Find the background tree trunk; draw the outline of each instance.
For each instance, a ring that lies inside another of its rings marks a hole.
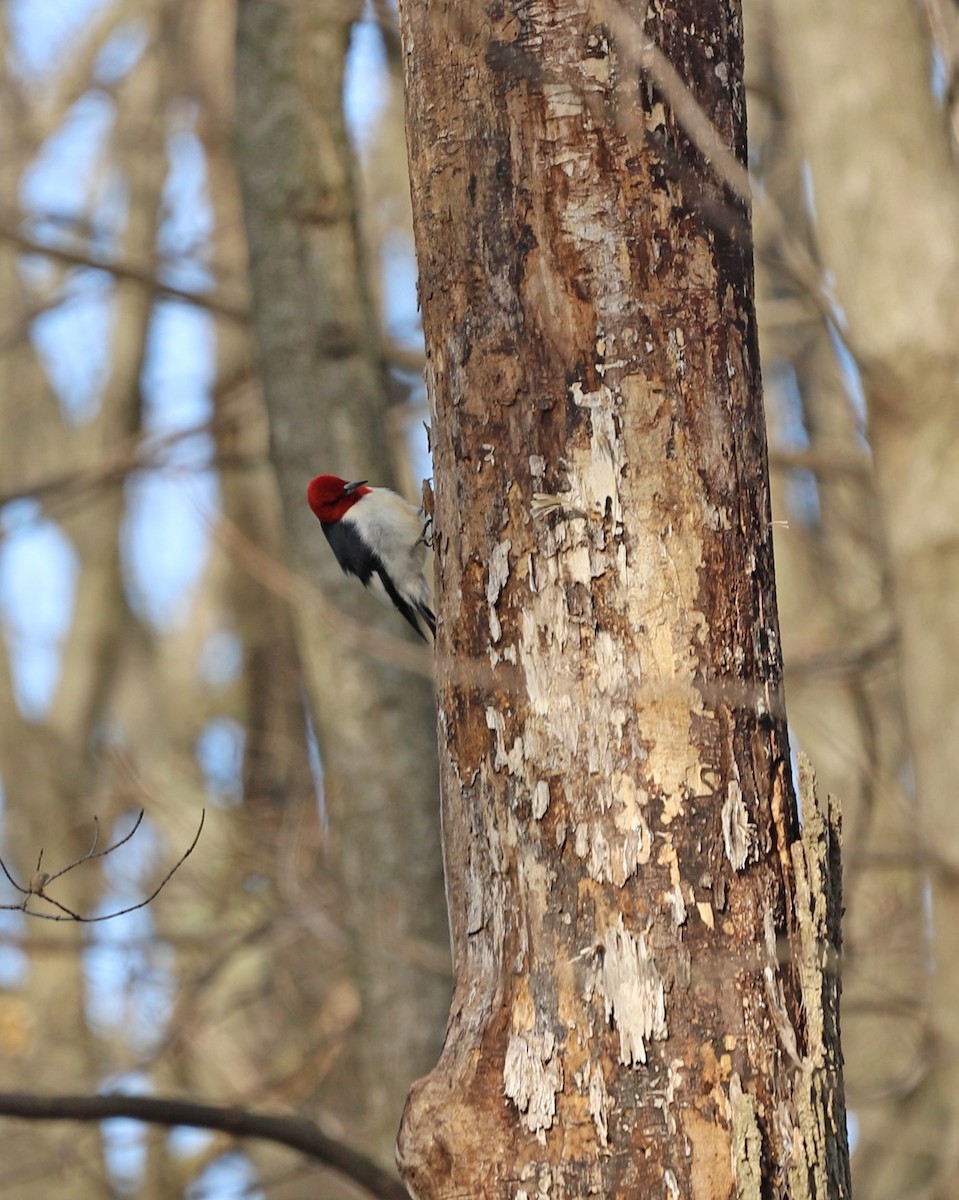
[[[238,29],[238,161],[248,230],[259,368],[270,418],[271,448],[294,566],[305,577],[320,584],[335,607],[321,609],[313,593],[299,603],[296,623],[324,771],[324,787],[356,960],[362,1009],[353,1049],[362,1071],[343,1075],[335,1105],[351,1107],[354,1133],[391,1162],[397,1122],[409,1083],[434,1060],[451,992],[444,948],[448,943],[439,842],[435,732],[428,655],[386,638],[386,659],[370,654],[377,638],[366,624],[398,634],[394,614],[363,595],[354,579],[344,578],[304,498],[309,478],[323,470],[389,485],[394,479],[386,416],[387,390],[376,320],[362,270],[352,164],[342,110],[343,57],[360,3],[301,6],[268,0],[241,0]],[[365,625],[359,626],[347,615],[360,609]],[[418,675],[394,663],[417,664]]]
[[[758,313],[772,463],[776,566],[790,730],[815,763],[820,785],[842,798],[844,838],[843,1044],[847,1103],[854,1116],[853,1192],[869,1198],[906,1196],[902,1169],[915,1139],[898,1137],[900,1101],[927,1069],[928,915],[922,843],[911,776],[909,733],[904,714],[901,655],[882,518],[854,364],[816,285],[824,281],[822,255],[808,189],[808,166],[791,87],[789,61],[807,51],[803,39],[782,36],[770,0],[752,0],[745,6],[751,158],[760,173],[767,203],[757,210]],[[814,270],[801,275],[792,269],[798,244]],[[928,79],[911,83],[927,93]],[[909,88],[899,98],[909,105]]]
[[[439,1066],[412,1091],[398,1142],[401,1168],[416,1197],[663,1194],[723,1197],[766,1189],[788,1196],[849,1194],[834,973],[823,974],[823,945],[838,942],[839,897],[826,880],[837,852],[807,791],[805,843],[800,846],[783,707],[747,210],[718,180],[657,92],[636,77],[639,27],[613,39],[586,4],[550,9],[437,2],[399,6],[407,61],[407,121],[434,441],[440,622],[438,656],[443,812],[456,976],[452,1016]],[[681,74],[730,149],[745,160],[741,33],[736,4],[680,3],[664,23],[650,16],[646,31]]]
[[[944,1198],[955,1192],[953,1164],[959,1154],[959,971],[956,937],[959,920],[959,822],[954,797],[959,765],[959,692],[956,687],[959,635],[955,601],[959,586],[959,191],[949,125],[930,85],[930,39],[919,8],[901,0],[878,5],[858,0],[836,7],[820,0],[799,6],[777,1],[774,7],[786,52],[782,58],[793,119],[812,173],[820,254],[833,277],[845,324],[842,333],[861,373],[881,512],[880,528],[895,617],[896,649],[911,762],[904,778],[917,803],[906,810],[931,888],[933,970],[908,999],[926,1005],[927,1026],[908,1073],[899,1072],[888,1088],[865,1094],[864,1140],[860,1150],[862,1191],[879,1200],[913,1193]],[[886,848],[899,857],[910,850],[910,834]],[[851,55],[862,65],[852,78],[845,67]]]
[[[343,787],[335,754],[319,780],[307,718],[305,664],[293,639],[292,597],[315,641],[336,641],[336,626],[312,585],[285,568],[279,493],[267,455],[268,421],[253,372],[245,239],[233,160],[233,0],[157,0],[99,5],[95,17],[70,0],[42,14],[0,2],[2,190],[0,364],[4,436],[0,441],[0,853],[17,878],[29,879],[41,848],[51,871],[88,851],[96,815],[103,845],[147,811],[135,842],[57,882],[56,896],[86,916],[143,900],[189,842],[205,806],[206,824],[195,854],[149,908],[100,925],[53,924],[2,913],[1,1092],[33,1084],[44,1093],[143,1090],[323,1119],[325,1128],[389,1160],[408,1083],[435,1059],[451,988],[438,830],[430,652],[349,620],[352,637],[319,670],[352,774]],[[0,1184],[11,1196],[258,1192],[283,1200],[335,1187],[324,1170],[262,1140],[158,1133],[135,1121],[15,1127],[18,1152],[0,1163]],[[308,325],[324,284],[322,330],[343,318],[348,333],[314,341],[315,326],[297,325],[295,336],[317,353],[303,406],[321,390],[360,404],[354,446],[373,439],[379,456],[397,453],[383,432],[384,379],[376,323],[367,313],[351,196],[331,184],[336,219],[309,242],[312,288],[297,313]],[[317,70],[340,131],[329,171],[350,182],[339,94],[354,7],[319,25],[321,55],[285,59]],[[292,482],[308,552],[329,563],[351,613],[365,601],[361,589],[342,578],[303,499],[306,477],[326,465],[354,470],[331,434]],[[355,900],[345,904],[331,880],[323,798],[345,796],[332,821],[335,838],[351,813]],[[364,983],[377,985],[362,1015],[344,927],[348,917],[369,933]],[[351,706],[348,660],[366,656],[367,641],[391,662]],[[277,102],[298,104],[319,138],[307,68]],[[291,201],[282,216],[315,235],[323,222]],[[53,610],[62,626],[44,639],[29,617]],[[361,1054],[372,1080],[370,1134],[355,1114],[366,1116]],[[48,692],[26,689],[46,651]],[[327,435],[327,425],[303,407],[301,429]],[[362,371],[342,346],[355,335],[362,343]],[[0,903],[13,907],[24,899],[4,880]],[[276,310],[304,291],[280,284]],[[388,629],[393,614],[373,603],[368,611]],[[297,196],[317,197],[308,168]],[[407,880],[418,881],[411,904],[402,899]],[[413,680],[395,661],[417,664]]]

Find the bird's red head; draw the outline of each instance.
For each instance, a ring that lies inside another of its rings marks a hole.
[[[366,480],[350,483],[335,475],[321,475],[314,478],[310,483],[307,490],[307,500],[312,511],[323,524],[332,524],[341,519],[346,512],[364,496],[370,493],[372,489],[366,486]]]

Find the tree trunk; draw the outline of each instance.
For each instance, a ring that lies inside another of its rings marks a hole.
[[[807,790],[801,843],[789,761],[773,579],[763,418],[755,336],[748,210],[723,187],[651,85],[631,86],[641,32],[615,43],[584,2],[562,6],[400,3],[408,77],[408,132],[430,395],[434,406],[435,518],[440,610],[438,665],[444,827],[456,992],[440,1064],[412,1090],[398,1141],[401,1168],[416,1197],[625,1196],[848,1195],[848,1178],[838,1033],[836,838]],[[651,16],[646,26],[741,162],[746,156],[738,6],[684,0],[665,23]]]
[[[391,1160],[395,1131],[409,1083],[431,1063],[441,1036],[451,985],[445,970],[447,938],[438,825],[435,731],[430,683],[369,653],[378,631],[350,620],[357,611],[372,625],[398,634],[397,615],[364,596],[356,580],[344,578],[304,498],[310,477],[324,471],[391,484],[391,455],[385,432],[386,383],[358,240],[350,154],[342,111],[342,78],[351,25],[360,13],[358,2],[292,6],[284,0],[241,0],[238,17],[237,74],[238,163],[248,233],[258,361],[271,427],[271,444],[293,563],[302,576],[319,583],[335,607],[320,607],[313,593],[297,606],[298,637],[324,769],[324,787],[356,960],[363,1015],[354,1045],[360,1067],[347,1072],[330,1104],[350,1112],[352,1130],[385,1161]],[[379,634],[400,653],[413,648]]]

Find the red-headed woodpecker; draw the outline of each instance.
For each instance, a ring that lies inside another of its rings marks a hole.
[[[423,513],[388,488],[366,486],[366,480],[350,483],[334,475],[321,475],[310,481],[306,497],[343,571],[356,576],[383,601],[394,605],[421,638],[426,639],[420,624],[421,618],[435,637],[435,617],[431,607],[431,593],[424,574],[426,551]]]

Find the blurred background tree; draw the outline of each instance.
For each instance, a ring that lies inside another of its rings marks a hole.
[[[387,1163],[406,1088],[439,1047],[450,983],[439,847],[428,655],[339,573],[301,496],[312,473],[369,474],[416,497],[427,465],[395,18],[390,4],[244,0],[4,0],[0,119],[0,710],[1,854],[19,879],[72,862],[89,848],[95,814],[113,839],[145,808],[144,828],[118,853],[70,874],[55,895],[77,913],[100,914],[148,896],[209,813],[199,848],[151,906],[103,925],[53,924],[6,911],[0,929],[0,1088],[76,1093],[114,1088],[303,1113]],[[953,0],[804,6],[746,0],[752,167],[763,188],[756,209],[761,331],[776,502],[779,588],[792,732],[845,805],[847,898],[844,1035],[858,1197],[950,1196],[959,1139],[959,986],[951,975],[959,822],[949,791],[959,748],[957,614],[959,231],[955,142],[959,19]],[[0,1184],[8,1195],[315,1196],[317,1167],[260,1143],[112,1121],[99,1126],[18,1126],[16,1154],[0,1155]]]
[[[147,895],[191,836],[202,807],[210,809],[196,873],[168,885],[162,905],[101,925],[72,927],[10,916],[4,927],[0,1088],[72,1093],[114,1087],[309,1114],[388,1164],[408,1083],[432,1065],[446,1019],[450,978],[440,852],[430,658],[341,575],[303,498],[311,475],[328,469],[411,485],[410,454],[422,457],[422,396],[408,363],[393,372],[383,350],[388,339],[415,357],[418,332],[407,305],[377,311],[369,264],[402,251],[360,244],[356,175],[343,117],[343,79],[357,6],[244,5],[247,40],[239,103],[258,85],[279,102],[250,115],[239,139],[233,122],[236,6],[220,2],[4,4],[4,175],[0,241],[4,280],[3,421],[3,855],[18,879],[29,877],[41,846],[52,870],[87,850],[96,813],[107,833],[124,832],[138,808],[148,810],[144,826],[121,853],[69,875],[56,896],[74,911],[91,915]],[[17,1156],[0,1164],[3,1188],[97,1195],[315,1194],[315,1171],[258,1142],[236,1155],[229,1139],[111,1122],[100,1128],[31,1127]],[[357,35],[347,99],[358,151],[390,99],[383,39],[370,22]],[[246,169],[252,247],[257,251],[257,177],[276,195],[278,149],[295,196],[280,192],[269,236],[286,235],[287,259],[271,245],[252,306],[234,146]],[[286,344],[272,369],[269,316]],[[252,318],[267,327],[253,371]],[[283,270],[303,266],[300,291]]]

